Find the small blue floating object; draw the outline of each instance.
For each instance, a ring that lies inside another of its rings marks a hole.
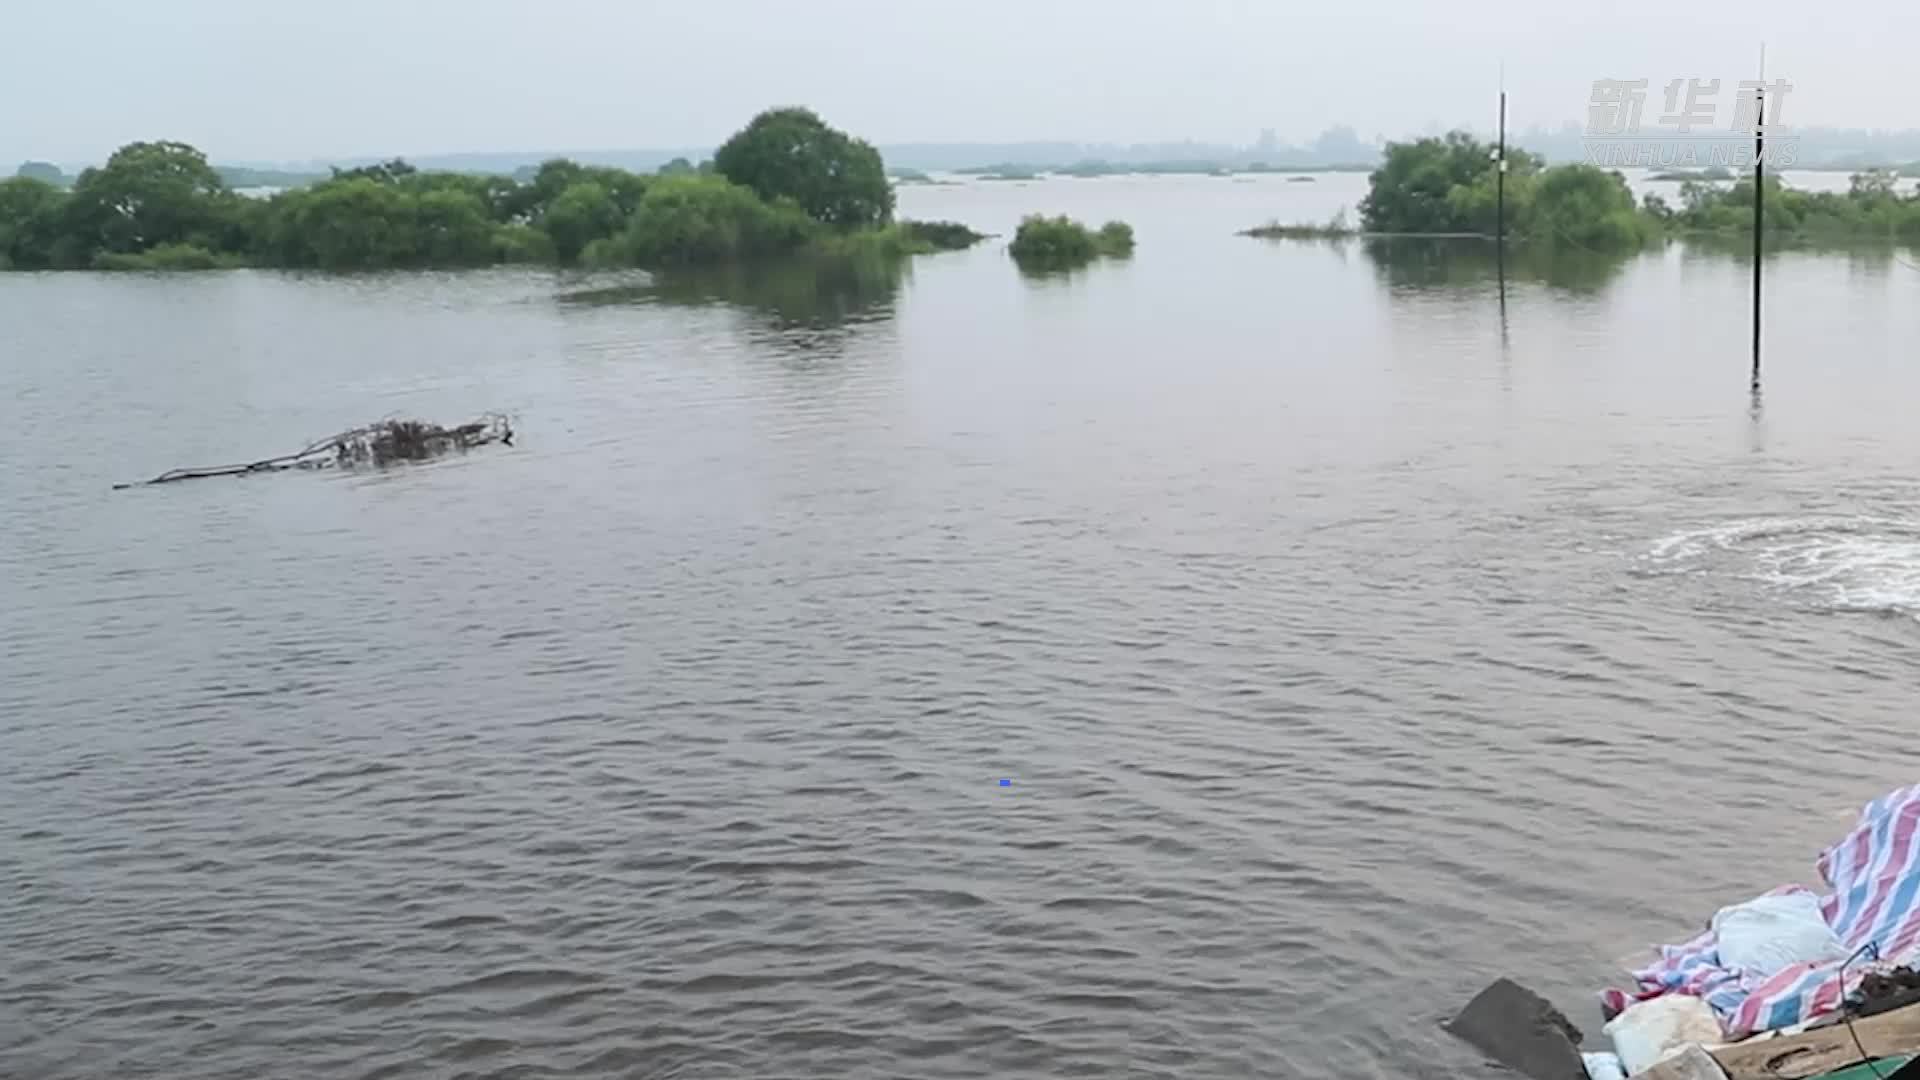
[[[999,785],[1003,787],[1007,787],[1011,785],[1011,780],[1004,778],[999,781]]]

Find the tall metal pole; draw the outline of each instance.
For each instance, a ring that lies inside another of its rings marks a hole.
[[[1762,265],[1764,181],[1764,99],[1762,89],[1756,88],[1755,172],[1754,177],[1752,346],[1751,390],[1759,391],[1761,380]]]
[[[1497,224],[1496,241],[1502,255],[1504,246],[1504,181],[1507,170],[1507,160],[1505,154],[1506,109],[1507,99],[1506,92],[1502,89],[1499,96],[1499,112],[1496,190]]]

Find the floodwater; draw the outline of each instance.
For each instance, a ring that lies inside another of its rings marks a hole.
[[[1496,974],[1516,974],[1598,1033],[1593,993],[1634,948],[1687,934],[1719,905],[1801,878],[1863,800],[1910,780],[1913,688],[1920,677],[1920,270],[1907,255],[1783,255],[1768,261],[1765,399],[1748,397],[1748,263],[1675,249],[1620,263],[1516,259],[1504,310],[1482,251],[1261,243],[1231,233],[1271,218],[1321,220],[1355,198],[1364,177],[1093,179],[906,188],[903,209],[1005,233],[1028,210],[1133,221],[1139,254],[1062,277],[1022,277],[996,242],[888,272],[760,270],[657,282],[513,272],[375,277],[0,275],[0,1075],[11,1077],[1488,1076],[1436,1023]],[[376,474],[302,473],[111,491],[169,467],[259,458],[392,412],[454,422],[493,408],[515,415],[519,445]]]

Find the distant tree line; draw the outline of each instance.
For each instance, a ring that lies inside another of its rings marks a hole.
[[[1900,178],[1894,171],[1882,169],[1852,174],[1847,192],[1814,192],[1783,186],[1776,176],[1767,176],[1762,218],[1763,233],[1777,241],[1792,243],[1853,243],[1862,241],[1920,245],[1920,186],[1910,185],[1905,193],[1899,190]],[[1751,236],[1753,220],[1753,181],[1750,177],[1725,185],[1696,181],[1682,183],[1673,207],[1657,197],[1647,199],[1647,209],[1667,230],[1683,236]]]
[[[765,111],[723,145],[705,170],[679,158],[652,175],[552,159],[523,177],[420,171],[400,160],[352,169],[262,199],[240,195],[197,148],[178,142],[141,142],[122,147],[102,166],[83,171],[67,188],[39,169],[0,182],[0,269],[179,268],[258,265],[339,270],[529,263],[647,267],[720,262],[817,250],[901,255],[975,242],[981,237],[964,228],[893,222],[894,196],[880,156],[869,144],[830,127],[809,110],[790,108]]]

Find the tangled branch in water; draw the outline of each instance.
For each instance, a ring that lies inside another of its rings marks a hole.
[[[117,489],[220,476],[236,476],[303,468],[348,467],[382,467],[396,462],[423,460],[496,442],[511,447],[514,434],[507,416],[490,413],[471,423],[448,428],[416,420],[388,420],[343,432],[310,444],[296,452],[242,464],[174,469],[143,482],[116,484]]]

